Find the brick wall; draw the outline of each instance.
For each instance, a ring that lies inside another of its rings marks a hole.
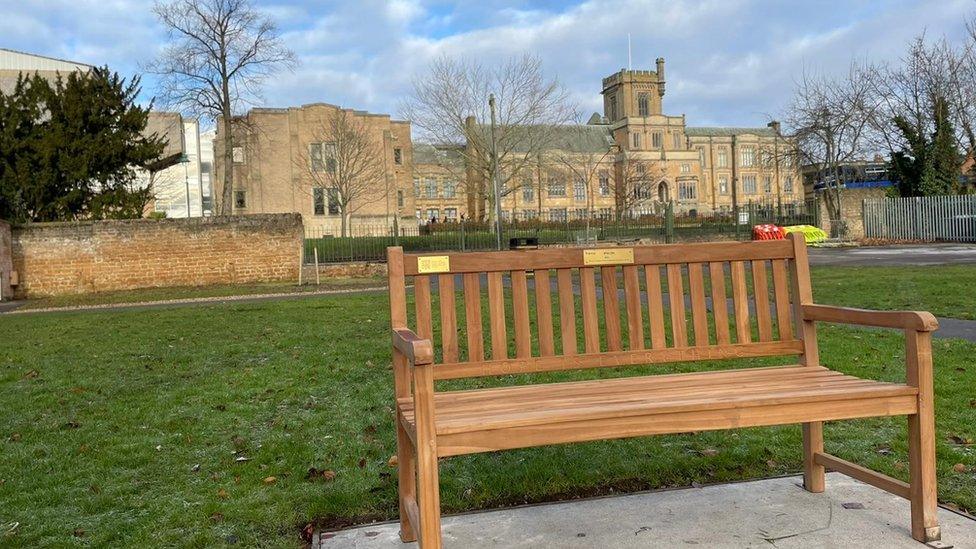
[[[12,270],[12,241],[10,225],[0,219],[0,301],[4,300],[8,300],[12,298],[12,290],[10,285]]]
[[[279,281],[297,281],[301,248],[304,231],[300,214],[269,214],[261,215],[156,220],[146,219],[33,224],[12,229],[12,265],[19,275],[18,297],[23,297],[160,287]]]
[[[841,220],[846,231],[838,234],[839,227],[830,217],[823,193],[818,193],[817,197],[819,204],[820,226],[829,236],[857,240],[863,239],[864,235],[863,210],[863,200],[870,198],[878,198],[886,196],[886,188],[858,188],[854,189],[841,189]]]

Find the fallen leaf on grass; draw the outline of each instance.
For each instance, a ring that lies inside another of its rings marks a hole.
[[[241,463],[239,462],[245,462],[250,461],[250,458],[249,458],[245,456],[238,456],[235,460],[235,462]]]
[[[277,480],[278,479],[274,476],[269,476],[265,478],[264,477],[263,482],[265,485],[269,485],[274,484]]]
[[[224,519],[224,515],[218,512],[211,515],[210,518],[211,521],[217,523],[222,522]]]
[[[222,498],[226,499],[229,495],[227,491],[221,488],[217,492],[217,497]]]
[[[19,433],[14,432],[16,433],[12,433],[10,437],[10,441],[15,442],[20,441],[22,437],[23,436]]]
[[[775,460],[771,459],[770,459],[766,461],[767,466],[770,468],[775,468],[779,465],[778,464]]]
[[[76,528],[73,532],[73,536],[78,537],[83,537],[86,533],[84,529],[80,528]]]
[[[361,468],[365,468],[367,463],[367,461],[365,458],[361,458],[358,463],[358,467]]]
[[[335,472],[331,470],[322,470],[312,467],[307,470],[306,476],[306,480],[315,480],[319,478],[329,481],[333,480],[336,476]]]
[[[961,463],[956,463],[953,467],[953,471],[957,473],[963,473],[967,472],[968,468],[965,464]]]
[[[33,379],[38,377],[40,373],[36,370],[32,369],[24,374],[23,378],[26,379]]]
[[[706,448],[704,449],[699,451],[699,454],[703,456],[710,457],[715,456],[719,453],[718,450],[711,448]]]
[[[972,445],[974,441],[970,438],[965,437],[955,434],[951,434],[947,437],[951,443],[959,445]]]
[[[398,463],[398,456],[394,455],[389,458],[388,462],[388,466],[393,467],[397,467]]]
[[[971,399],[969,402],[969,406],[972,408],[976,408],[976,399]]]

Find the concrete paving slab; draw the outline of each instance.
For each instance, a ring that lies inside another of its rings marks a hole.
[[[800,548],[873,547],[892,549],[922,549],[926,546],[911,539],[909,529],[910,508],[908,501],[837,473],[829,473],[826,493],[814,495],[801,489],[802,477],[790,477],[523,507],[443,517],[444,543],[447,548],[592,548],[606,549],[639,547]],[[398,539],[399,523],[382,523],[317,535],[312,548],[403,549],[416,547],[416,543],[404,544]],[[976,549],[976,520],[940,508],[939,513],[944,543],[959,549]]]

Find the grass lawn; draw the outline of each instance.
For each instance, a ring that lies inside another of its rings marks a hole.
[[[392,396],[386,296],[378,294],[310,298],[306,300],[115,312],[74,312],[0,318],[0,546],[223,546],[296,547],[300,529],[309,522],[336,525],[350,521],[396,516],[396,471],[387,464],[395,449],[391,410]],[[565,445],[453,458],[442,461],[442,502],[447,512],[580,495],[761,477],[796,472],[800,467],[800,430],[794,425]],[[972,387],[976,386],[976,345],[960,341],[935,340],[940,499],[973,511],[976,507],[976,409]],[[904,379],[904,352],[901,334],[823,326],[820,332],[822,362],[846,373],[882,380]],[[907,444],[903,418],[830,423],[826,431],[829,452],[907,480]],[[701,363],[673,366],[551,374],[551,380],[701,369]],[[735,367],[774,363],[777,359],[733,361]],[[891,518],[908,526],[909,516]]]
[[[335,278],[323,279],[321,285],[307,284],[300,286],[290,283],[260,283],[236,285],[218,285],[191,287],[169,287],[55,296],[31,299],[21,306],[21,310],[61,307],[71,307],[134,303],[183,299],[208,298],[247,295],[296,293],[384,286],[387,280],[382,277],[367,277],[363,278]]]
[[[946,265],[921,267],[814,267],[812,277],[815,300],[821,303],[880,309],[896,309],[927,310],[938,316],[963,319],[976,320],[976,265]]]

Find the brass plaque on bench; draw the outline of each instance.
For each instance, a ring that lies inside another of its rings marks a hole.
[[[422,274],[446,272],[450,270],[450,263],[449,256],[423,256],[417,258],[418,264],[418,273]]]
[[[584,265],[607,265],[630,264],[634,264],[634,252],[633,248],[603,248],[599,249],[591,249],[583,250],[583,255]]]

